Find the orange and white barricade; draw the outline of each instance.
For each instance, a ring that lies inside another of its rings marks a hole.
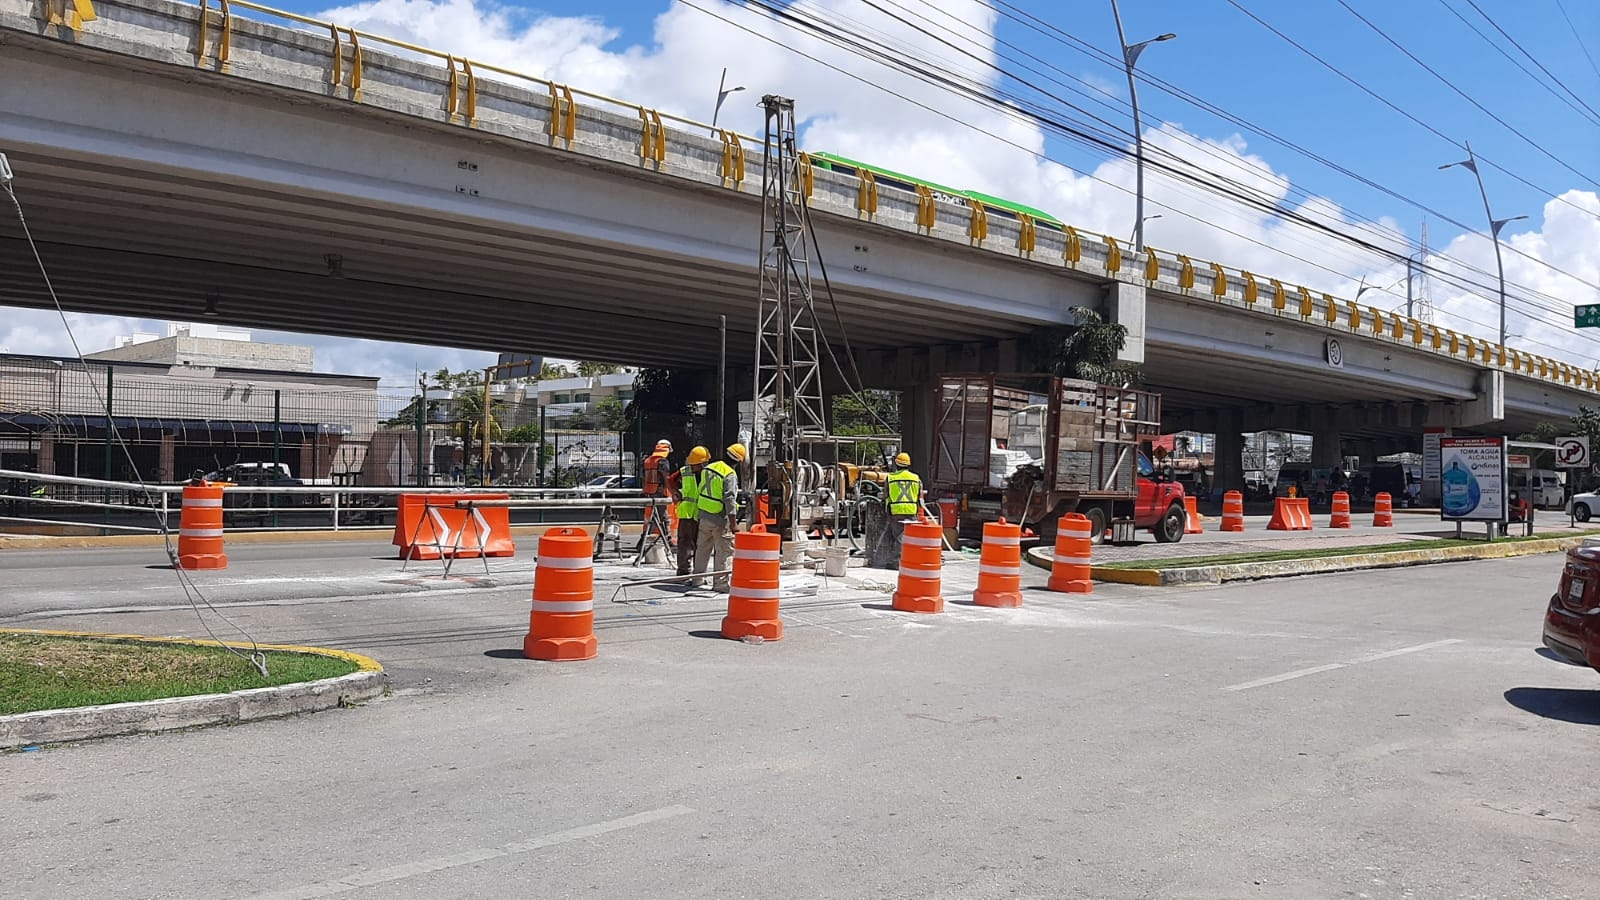
[[[1203,519],[1198,511],[1196,498],[1187,494],[1184,499],[1184,505],[1186,517],[1184,534],[1197,534],[1204,533]]]
[[[178,539],[178,567],[182,569],[221,569],[227,567],[228,562],[224,546],[223,485],[194,485],[183,486]]]
[[[1007,523],[1003,517],[998,522],[984,523],[977,588],[972,598],[976,605],[1003,608],[1022,606],[1021,579],[1021,525]]]
[[[780,593],[781,535],[758,524],[751,529],[735,534],[727,616],[722,621],[721,633],[723,637],[736,640],[757,636],[765,641],[779,641],[783,635],[783,625],[779,616]]]
[[[902,611],[924,613],[938,613],[943,611],[944,601],[942,594],[943,530],[939,524],[924,518],[905,523],[902,539],[901,555],[897,587],[892,600],[892,608]]]
[[[1092,564],[1093,529],[1089,518],[1077,513],[1070,513],[1060,519],[1057,525],[1056,541],[1051,575],[1046,586],[1053,591],[1071,593],[1093,593]]]
[[[401,559],[438,559],[450,556],[469,557],[509,557],[515,555],[515,542],[510,533],[509,510],[504,507],[475,507],[470,510],[455,507],[458,501],[508,500],[509,493],[476,493],[414,494],[399,495],[395,530],[392,541],[399,548]]]
[[[1310,515],[1308,498],[1284,497],[1275,499],[1274,511],[1267,530],[1312,530],[1313,526]]]
[[[1226,491],[1224,495],[1222,522],[1220,530],[1224,532],[1243,532],[1245,528],[1243,497],[1241,491]]]
[[[1329,524],[1329,528],[1347,529],[1352,527],[1349,493],[1342,491],[1336,491],[1332,497],[1332,508]]]
[[[1375,497],[1373,527],[1392,527],[1394,523],[1392,513],[1392,496],[1386,492],[1380,492]]]
[[[524,643],[524,656],[529,659],[559,661],[590,659],[597,655],[597,640],[593,631],[593,540],[583,528],[565,527],[551,530],[540,538],[535,572],[529,630]]]

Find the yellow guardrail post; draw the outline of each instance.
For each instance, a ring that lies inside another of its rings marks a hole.
[[[1417,320],[1408,318],[1405,325],[1411,330],[1413,346],[1420,347],[1423,341],[1423,335],[1421,325]],[[1397,317],[1397,329],[1396,340],[1402,340],[1404,336],[1404,332],[1399,330],[1401,327]]]
[[[1305,286],[1298,286],[1298,294],[1300,299],[1299,314],[1303,320],[1309,321],[1314,313],[1314,302],[1311,294]]]
[[[1368,311],[1372,318],[1372,329],[1374,337],[1381,337],[1385,328],[1382,312],[1375,307],[1369,307]]]
[[[1021,212],[1018,217],[1019,221],[1019,230],[1017,244],[1019,255],[1026,257],[1031,256],[1035,248],[1036,242],[1036,224],[1033,216]]]
[[[79,31],[85,23],[95,21],[98,17],[94,10],[90,0],[44,0],[41,4],[42,17],[47,25],[65,27],[73,31]]]
[[[1286,310],[1287,304],[1287,293],[1285,287],[1279,279],[1274,278],[1269,280],[1273,293],[1273,297],[1272,306],[1276,314],[1280,315]]]
[[[228,70],[231,51],[231,12],[229,0],[218,0],[218,10],[220,18],[220,30],[218,38],[216,58],[220,70],[224,71]],[[200,66],[204,64],[208,39],[209,17],[209,0],[199,0],[198,38],[196,48],[196,65]]]
[[[1063,258],[1066,263],[1076,264],[1081,262],[1082,248],[1080,235],[1073,226],[1065,226],[1065,238],[1063,250]]]
[[[814,188],[814,168],[810,153],[802,151],[798,155],[802,195],[808,200],[812,197]]]
[[[658,170],[665,157],[665,142],[664,127],[659,112],[640,106],[637,111],[641,121],[641,141],[639,151],[641,162],[647,166],[654,164]]]
[[[570,87],[551,82],[548,86],[551,102],[550,134],[553,147],[558,139],[567,141],[568,149],[575,136],[577,107]]]
[[[969,198],[968,202],[970,211],[968,231],[970,242],[981,247],[988,236],[988,223],[985,204],[981,201]]]
[[[1120,247],[1114,237],[1107,235],[1103,235],[1103,240],[1107,248],[1107,255],[1105,267],[1108,274],[1114,274],[1119,273],[1122,267],[1122,255]]]
[[[446,107],[447,119],[453,121],[457,115],[461,115],[470,127],[475,118],[476,100],[476,81],[468,59],[446,55],[448,77]],[[459,60],[460,66],[459,73],[456,64]]]
[[[1195,271],[1192,261],[1186,255],[1178,254],[1179,272],[1178,283],[1180,288],[1191,290],[1195,288]]]
[[[1500,345],[1498,349],[1498,365],[1503,368],[1506,364],[1507,351],[1505,345]]]
[[[739,189],[745,177],[745,158],[742,144],[737,133],[724,129],[718,129],[718,134],[723,144],[723,151],[719,174],[724,187]]]
[[[1160,261],[1156,250],[1148,245],[1144,248],[1146,256],[1144,272],[1145,281],[1153,282],[1159,280],[1160,272]]]
[[[330,81],[335,93],[343,83],[341,30],[348,37],[350,45],[351,63],[349,82],[350,100],[360,101],[363,63],[361,47],[358,34],[353,28],[343,27],[329,23],[329,27],[333,45],[332,63]]]
[[[1243,299],[1246,304],[1253,306],[1257,303],[1259,294],[1259,288],[1255,276],[1251,273],[1247,271],[1241,271],[1245,284],[1243,291]]]
[[[1350,330],[1355,331],[1359,330],[1362,321],[1361,314],[1359,307],[1354,301],[1348,301],[1348,318],[1347,323]]]
[[[1215,262],[1210,262],[1210,266],[1212,273],[1212,282],[1211,294],[1219,299],[1227,297],[1228,281],[1223,267]]]
[[[1322,297],[1325,308],[1324,314],[1325,322],[1329,325],[1337,324],[1338,316],[1337,301],[1333,298],[1331,294],[1323,293]]]
[[[858,179],[858,187],[856,204],[858,212],[869,218],[875,215],[878,209],[879,194],[875,175],[870,171],[858,168],[856,172]]]
[[[916,226],[920,229],[926,229],[926,233],[931,234],[937,220],[937,210],[931,190],[927,186],[919,184],[915,186],[917,198]]]

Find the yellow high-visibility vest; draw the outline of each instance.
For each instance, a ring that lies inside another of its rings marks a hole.
[[[706,466],[702,471],[697,491],[699,512],[722,516],[726,508],[725,495],[725,482],[728,477],[736,476],[734,470],[725,462],[719,460]]]
[[[920,477],[910,470],[898,470],[888,475],[886,481],[888,496],[888,512],[894,516],[916,516],[920,510],[922,495],[922,486]]]
[[[680,471],[680,490],[682,497],[677,506],[677,514],[680,519],[694,520],[698,518],[699,510],[698,500],[699,496],[699,475],[693,471],[692,466],[684,466]]]

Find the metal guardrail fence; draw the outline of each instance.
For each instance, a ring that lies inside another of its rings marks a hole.
[[[424,494],[443,497],[488,493],[505,494],[518,501],[550,501],[543,508],[532,508],[542,522],[546,510],[602,511],[607,507],[643,517],[642,491],[478,486],[451,488],[288,486],[231,486],[224,493],[224,522],[229,531],[316,530],[376,530],[392,528],[400,494]],[[183,485],[98,480],[0,469],[0,483],[6,490],[0,497],[0,534],[58,533],[65,528],[136,534],[161,532],[164,517],[168,529],[176,530]],[[569,517],[565,521],[591,521]]]

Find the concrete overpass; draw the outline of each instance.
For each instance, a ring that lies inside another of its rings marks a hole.
[[[183,319],[206,315],[248,326],[674,366],[702,366],[715,359],[717,315],[728,315],[731,348],[754,347],[760,142],[579,90],[303,19],[272,25],[262,8],[234,1],[229,12],[158,0],[99,0],[99,19],[75,30],[40,19],[35,0],[0,0],[0,139],[63,303],[78,311]],[[1029,370],[1028,338],[1043,326],[1070,325],[1072,305],[1096,306],[1131,328],[1130,359],[1142,360],[1149,385],[1164,392],[1168,425],[1223,433],[1279,427],[1321,434],[1324,455],[1338,446],[1327,437],[1405,437],[1430,424],[1515,432],[1597,401],[1592,373],[1236,270],[1171,254],[1132,255],[1104,236],[1052,228],[816,169],[810,198],[838,309],[871,385],[920,390],[940,371]],[[0,227],[0,303],[43,306],[48,299],[13,226]],[[842,344],[824,308],[824,331]]]

